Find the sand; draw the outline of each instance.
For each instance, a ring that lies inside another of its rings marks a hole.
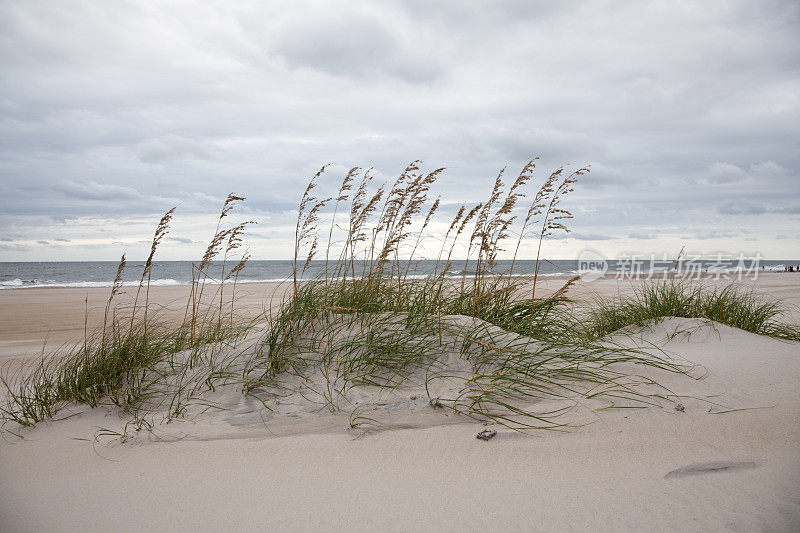
[[[341,529],[358,530],[602,530],[791,531],[800,529],[800,346],[700,320],[669,318],[646,330],[629,331],[612,340],[648,349],[667,351],[677,360],[695,364],[695,379],[682,374],[648,373],[675,394],[646,409],[592,411],[593,403],[574,411],[575,420],[589,423],[565,432],[539,431],[523,434],[493,425],[498,435],[486,443],[474,437],[485,425],[422,405],[417,411],[388,410],[381,426],[350,429],[346,415],[304,414],[270,424],[231,424],[212,417],[161,426],[166,443],[136,436],[124,442],[97,430],[121,431],[124,423],[111,408],[73,410],[74,415],[24,431],[24,441],[7,435],[0,445],[0,531],[187,530]],[[76,320],[54,310],[54,301],[82,301],[86,291],[27,289],[0,293],[3,318],[28,309],[27,328],[3,329],[1,340],[42,340],[42,324],[51,311],[66,332],[75,331]],[[759,291],[798,300],[800,276],[765,275],[754,284]],[[579,286],[572,295],[582,300],[631,288],[605,280]],[[8,361],[23,357],[7,350]],[[166,290],[156,298],[174,298]]]
[[[83,339],[85,326],[89,332],[103,325],[104,311],[110,292],[110,288],[57,288],[37,287],[33,288],[0,290],[0,363],[6,359],[40,355],[45,340],[48,347],[58,347],[66,343]],[[278,303],[286,288],[286,284],[270,283],[241,284],[236,288],[237,314],[242,319],[252,318],[265,310],[265,306]],[[189,290],[188,286],[162,286],[151,288],[150,299],[154,306],[160,308],[161,315],[168,319],[179,320],[183,318]],[[136,293],[136,288],[124,287],[113,302],[123,308],[130,308]],[[213,296],[213,285],[204,298]]]
[[[23,289],[0,290],[0,365],[5,360],[39,356],[46,341],[48,347],[54,347],[83,338],[85,325],[90,331],[102,324],[105,305],[109,294],[109,288],[27,288]],[[242,319],[254,318],[268,308],[278,304],[290,286],[284,283],[239,284],[236,291],[236,311]],[[785,301],[793,307],[790,319],[800,323],[800,274],[764,272],[756,281],[744,280],[743,284],[756,287],[759,292]],[[591,302],[594,297],[613,297],[616,293],[630,291],[640,283],[634,280],[619,280],[609,277],[589,283],[577,283],[570,291],[570,295],[578,304]],[[150,298],[156,305],[163,306],[162,316],[178,320],[183,317],[188,288],[184,286],[152,287]],[[568,278],[551,277],[539,280],[537,292],[545,296],[560,288]],[[114,302],[130,305],[135,294],[135,289],[125,287]],[[721,285],[729,283],[727,279],[709,280],[705,283]]]

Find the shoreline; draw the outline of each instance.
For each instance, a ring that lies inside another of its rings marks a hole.
[[[749,271],[723,270],[715,272],[702,271],[684,272],[655,272],[638,274],[634,273],[605,273],[594,276],[591,272],[587,273],[594,279],[629,281],[684,279],[688,281],[713,280],[725,280],[732,281],[755,280],[759,277],[776,275],[800,273],[800,269],[796,271],[765,269],[758,270],[756,277]],[[32,285],[16,284],[7,284],[0,286],[0,292],[5,291],[45,289],[110,289],[113,285],[113,281],[79,282],[45,283]],[[292,284],[292,277],[275,279],[239,280],[237,286],[272,284]],[[188,287],[192,285],[191,281],[177,281],[171,278],[151,280],[151,287]],[[582,274],[576,271],[571,272],[538,273],[538,279],[567,279],[577,276],[584,277],[586,273]],[[128,290],[138,288],[139,281],[126,281],[120,286]],[[516,279],[534,278],[534,274],[522,274],[516,273],[511,276]],[[222,284],[217,280],[207,280],[206,287],[217,287]],[[430,275],[408,275],[406,279],[424,279],[432,277]],[[306,278],[297,280],[304,283],[321,281],[325,278]],[[462,279],[461,275],[444,276],[444,280],[455,281]],[[506,274],[486,275],[486,279],[507,277]],[[233,281],[226,281],[225,286],[233,286]],[[471,279],[474,275],[466,274],[462,277]]]
[[[104,309],[110,293],[110,287],[32,287],[21,289],[5,289],[0,292],[0,364],[7,360],[18,358],[39,357],[45,344],[50,350],[69,342],[82,342],[86,318],[89,333],[102,326]],[[254,318],[265,311],[268,306],[276,306],[291,287],[290,282],[242,283],[236,287],[236,315],[245,320]],[[783,300],[790,306],[788,318],[800,323],[800,275],[792,276],[780,273],[740,281],[743,286],[754,288],[769,296]],[[609,298],[632,291],[646,279],[618,279],[611,274],[603,278],[587,282],[580,279],[567,294],[578,303],[589,303],[596,297]],[[190,285],[150,287],[151,302],[171,321],[182,317]],[[539,279],[536,294],[544,296],[558,290],[571,276],[552,276]],[[132,304],[137,287],[123,287],[114,300],[115,304]],[[715,285],[725,285],[732,281],[710,277],[698,281]],[[205,296],[213,296],[219,285],[210,285]]]

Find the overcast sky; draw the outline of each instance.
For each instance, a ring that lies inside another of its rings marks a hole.
[[[156,2],[0,1],[0,260],[90,260],[144,257],[155,224],[165,209],[179,204],[170,239],[158,253],[161,259],[195,259],[201,254],[226,193],[233,192],[249,197],[241,214],[259,221],[247,242],[255,259],[288,258],[295,206],[309,177],[324,163],[333,164],[322,183],[333,190],[349,166],[374,167],[379,178],[395,177],[410,161],[421,158],[424,169],[448,168],[435,189],[446,206],[484,199],[498,170],[506,165],[512,177],[530,157],[539,156],[538,180],[563,163],[592,168],[565,205],[576,214],[570,237],[547,242],[547,257],[570,259],[588,246],[611,256],[620,253],[676,253],[683,246],[696,253],[760,254],[773,259],[800,259],[800,5],[797,1],[689,2],[418,1],[400,2]]]

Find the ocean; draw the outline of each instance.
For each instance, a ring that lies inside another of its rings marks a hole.
[[[596,260],[591,263],[577,260],[542,260],[539,273],[543,276],[569,276],[597,269],[619,277],[650,273],[654,279],[666,272],[682,272],[687,275],[698,272],[713,273],[733,279],[738,276],[752,277],[763,270],[782,271],[789,265],[800,265],[800,260],[758,260],[746,259],[742,262],[735,258],[721,259],[686,260],[676,265],[673,259],[655,260],[648,258],[633,260],[608,260],[598,267]],[[0,289],[11,289],[41,287],[111,287],[119,264],[113,261],[79,262],[0,262]],[[247,283],[289,280],[292,276],[292,266],[290,260],[251,260],[239,274],[238,283]],[[155,286],[191,284],[193,262],[189,261],[158,261],[153,264],[151,285]],[[124,272],[124,285],[131,286],[138,285],[144,265],[144,261],[129,261]],[[413,277],[429,277],[436,267],[436,261],[420,260],[413,262],[409,271]],[[536,260],[516,260],[513,275],[532,275],[536,266]],[[446,277],[458,277],[475,269],[472,261],[467,265],[462,261],[454,261]],[[325,261],[313,261],[303,276],[304,280],[324,277]],[[497,261],[494,272],[499,275],[507,273],[512,261]],[[215,263],[210,271],[212,284],[221,277],[222,263]],[[236,263],[229,263],[225,268],[229,269]]]

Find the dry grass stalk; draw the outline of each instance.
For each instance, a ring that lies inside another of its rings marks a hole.
[[[546,181],[535,198],[533,208],[533,216],[542,215],[542,224],[539,236],[531,296],[531,308],[535,307],[535,295],[540,266],[541,249],[544,238],[553,235],[554,231],[562,230],[568,233],[570,231],[563,221],[573,218],[572,212],[558,207],[563,198],[574,190],[572,186],[577,182],[578,177],[590,171],[588,167],[584,167],[562,179],[563,167],[556,170]]]
[[[102,343],[103,349],[105,349],[106,343],[106,333],[108,326],[108,322],[109,314],[114,297],[118,293],[122,286],[123,280],[123,276],[126,265],[126,255],[123,253],[119,262],[108,301],[107,301],[104,312],[103,332]]]
[[[139,295],[142,288],[146,281],[144,312],[143,326],[146,334],[147,322],[147,316],[149,305],[149,293],[152,271],[153,259],[157,248],[169,230],[169,225],[172,219],[176,207],[173,207],[164,214],[158,223],[151,245],[151,249],[142,274],[134,302],[131,319],[131,329],[133,329]]]
[[[324,275],[326,284],[329,278],[329,273],[328,269],[331,247],[333,243],[333,233],[336,226],[336,217],[341,203],[347,201],[349,197],[349,193],[352,189],[352,184],[358,173],[361,169],[357,166],[350,169],[343,180],[338,193],[335,198],[335,202],[333,214],[331,218],[331,222],[326,249],[325,260],[325,266]]]
[[[210,276],[209,272],[214,260],[219,254],[224,244],[227,243],[226,254],[239,246],[241,234],[247,225],[253,223],[248,221],[228,229],[222,229],[222,219],[228,216],[236,206],[238,202],[243,202],[247,198],[229,193],[224,202],[218,218],[214,234],[207,247],[199,264],[193,266],[191,289],[184,316],[184,323],[189,323],[190,337],[193,342],[195,338],[204,290]],[[224,283],[224,264],[221,279]]]

